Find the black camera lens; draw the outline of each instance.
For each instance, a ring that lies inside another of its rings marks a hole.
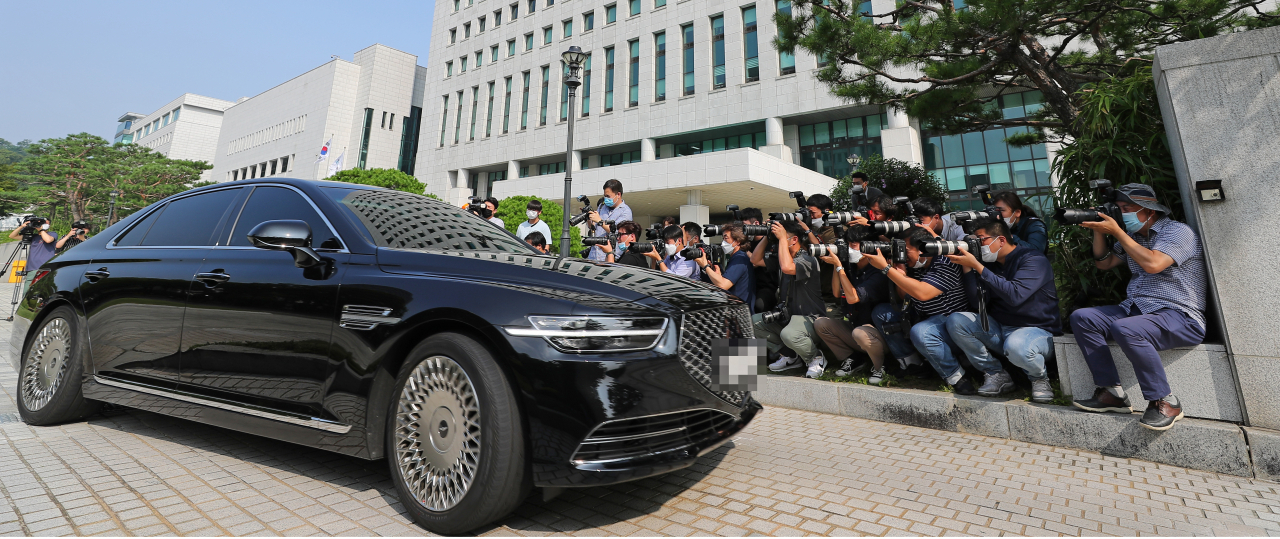
[[[708,237],[712,237],[722,235],[725,227],[725,225],[712,225],[708,224],[703,227],[703,236]]]
[[[628,251],[639,254],[643,254],[655,251],[657,245],[653,242],[634,242],[628,246]]]
[[[582,239],[581,243],[585,246],[596,246],[603,245],[609,243],[609,238],[605,237],[588,237]]]
[[[1054,219],[1060,223],[1073,224],[1077,224],[1085,222],[1097,222],[1103,220],[1097,210],[1093,209],[1071,208],[1058,208],[1055,212]]]

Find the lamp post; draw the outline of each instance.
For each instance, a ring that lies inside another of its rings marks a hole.
[[[110,198],[110,207],[108,221],[107,226],[109,226],[113,223],[114,219],[114,208],[117,198],[120,194],[118,190],[113,190],[109,192]]]
[[[854,153],[852,153],[847,156],[846,160],[851,167],[856,168],[859,163],[861,159],[860,156]]]
[[[574,148],[574,130],[576,90],[581,84],[579,77],[579,71],[586,57],[579,46],[572,46],[562,54],[562,60],[568,68],[568,72],[563,83],[568,87],[568,94],[567,117],[568,121],[567,132],[567,141],[562,233],[560,240],[560,249],[561,257],[568,258],[570,254],[570,219],[572,172],[572,164]]]

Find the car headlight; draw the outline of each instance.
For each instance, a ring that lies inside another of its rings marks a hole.
[[[598,352],[617,352],[649,349],[655,346],[666,330],[668,319],[657,317],[551,316],[528,316],[533,327],[507,327],[503,329],[512,336],[541,337],[562,352],[573,353]]]

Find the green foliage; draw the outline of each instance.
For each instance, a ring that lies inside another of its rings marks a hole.
[[[1228,33],[1235,29],[1278,24],[1279,10],[1264,14],[1259,8],[1266,0],[966,0],[964,8],[956,9],[953,0],[916,0],[896,2],[892,11],[864,12],[861,0],[793,0],[791,13],[776,13],[776,49],[792,52],[799,47],[831,62],[816,75],[836,95],[852,102],[888,105],[923,121],[930,127],[954,133],[999,126],[1025,126],[1049,130],[1057,136],[1079,134],[1077,123],[1083,96],[1078,91],[1085,83],[1102,81],[1121,72],[1126,62],[1151,58],[1156,46]],[[1035,88],[1044,93],[1044,108],[1027,118],[1003,118],[995,96]]]
[[[495,215],[503,221],[508,231],[515,234],[520,223],[527,220],[525,213],[528,202],[535,199],[540,200],[543,206],[541,219],[546,222],[554,238],[548,238],[549,244],[553,245],[552,254],[559,254],[559,249],[563,215],[561,204],[552,200],[527,196],[513,196],[501,200]],[[571,247],[570,252],[572,257],[577,257],[583,249],[581,230],[577,227],[570,227]]]
[[[375,186],[417,194],[423,194],[426,186],[414,177],[395,169],[374,169],[366,170],[353,169],[340,171],[326,180]]]
[[[919,165],[892,158],[886,159],[877,154],[872,154],[860,162],[857,170],[867,174],[870,186],[878,188],[885,194],[891,196],[906,196],[913,200],[919,197],[928,197],[943,204],[945,210],[948,194],[939,180]],[[839,179],[831,194],[836,211],[849,211],[853,209],[847,192],[852,183],[852,175]]]
[[[1056,208],[1093,207],[1102,202],[1088,187],[1089,180],[1108,179],[1116,187],[1128,183],[1142,183],[1153,187],[1160,202],[1171,209],[1173,219],[1184,220],[1183,208],[1173,168],[1173,162],[1157,100],[1151,66],[1139,63],[1130,73],[1087,86],[1081,94],[1080,136],[1059,151],[1053,165],[1059,179],[1054,195]],[[1097,270],[1092,255],[1092,231],[1082,227],[1051,222],[1049,227],[1050,249],[1053,256],[1057,289],[1065,315],[1080,307],[1118,303],[1124,296],[1129,273],[1124,266],[1105,272]]]

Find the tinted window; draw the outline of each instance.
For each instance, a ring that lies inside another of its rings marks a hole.
[[[246,235],[261,222],[276,220],[303,220],[311,227],[313,248],[342,249],[342,244],[325,222],[306,199],[296,192],[286,188],[263,186],[255,189],[239,215],[233,232],[228,244],[235,246],[252,246]]]
[[[458,207],[420,195],[390,190],[366,190],[331,188],[323,188],[353,219],[368,231],[377,246],[421,250],[532,254],[532,248],[503,229]]]
[[[116,242],[116,246],[135,246],[139,245],[153,224],[164,210],[164,208],[160,208],[152,212],[129,230],[121,239]]]
[[[169,203],[141,242],[142,246],[199,246],[212,245],[212,239],[215,232],[232,201],[241,193],[240,188],[220,190],[179,199]]]

